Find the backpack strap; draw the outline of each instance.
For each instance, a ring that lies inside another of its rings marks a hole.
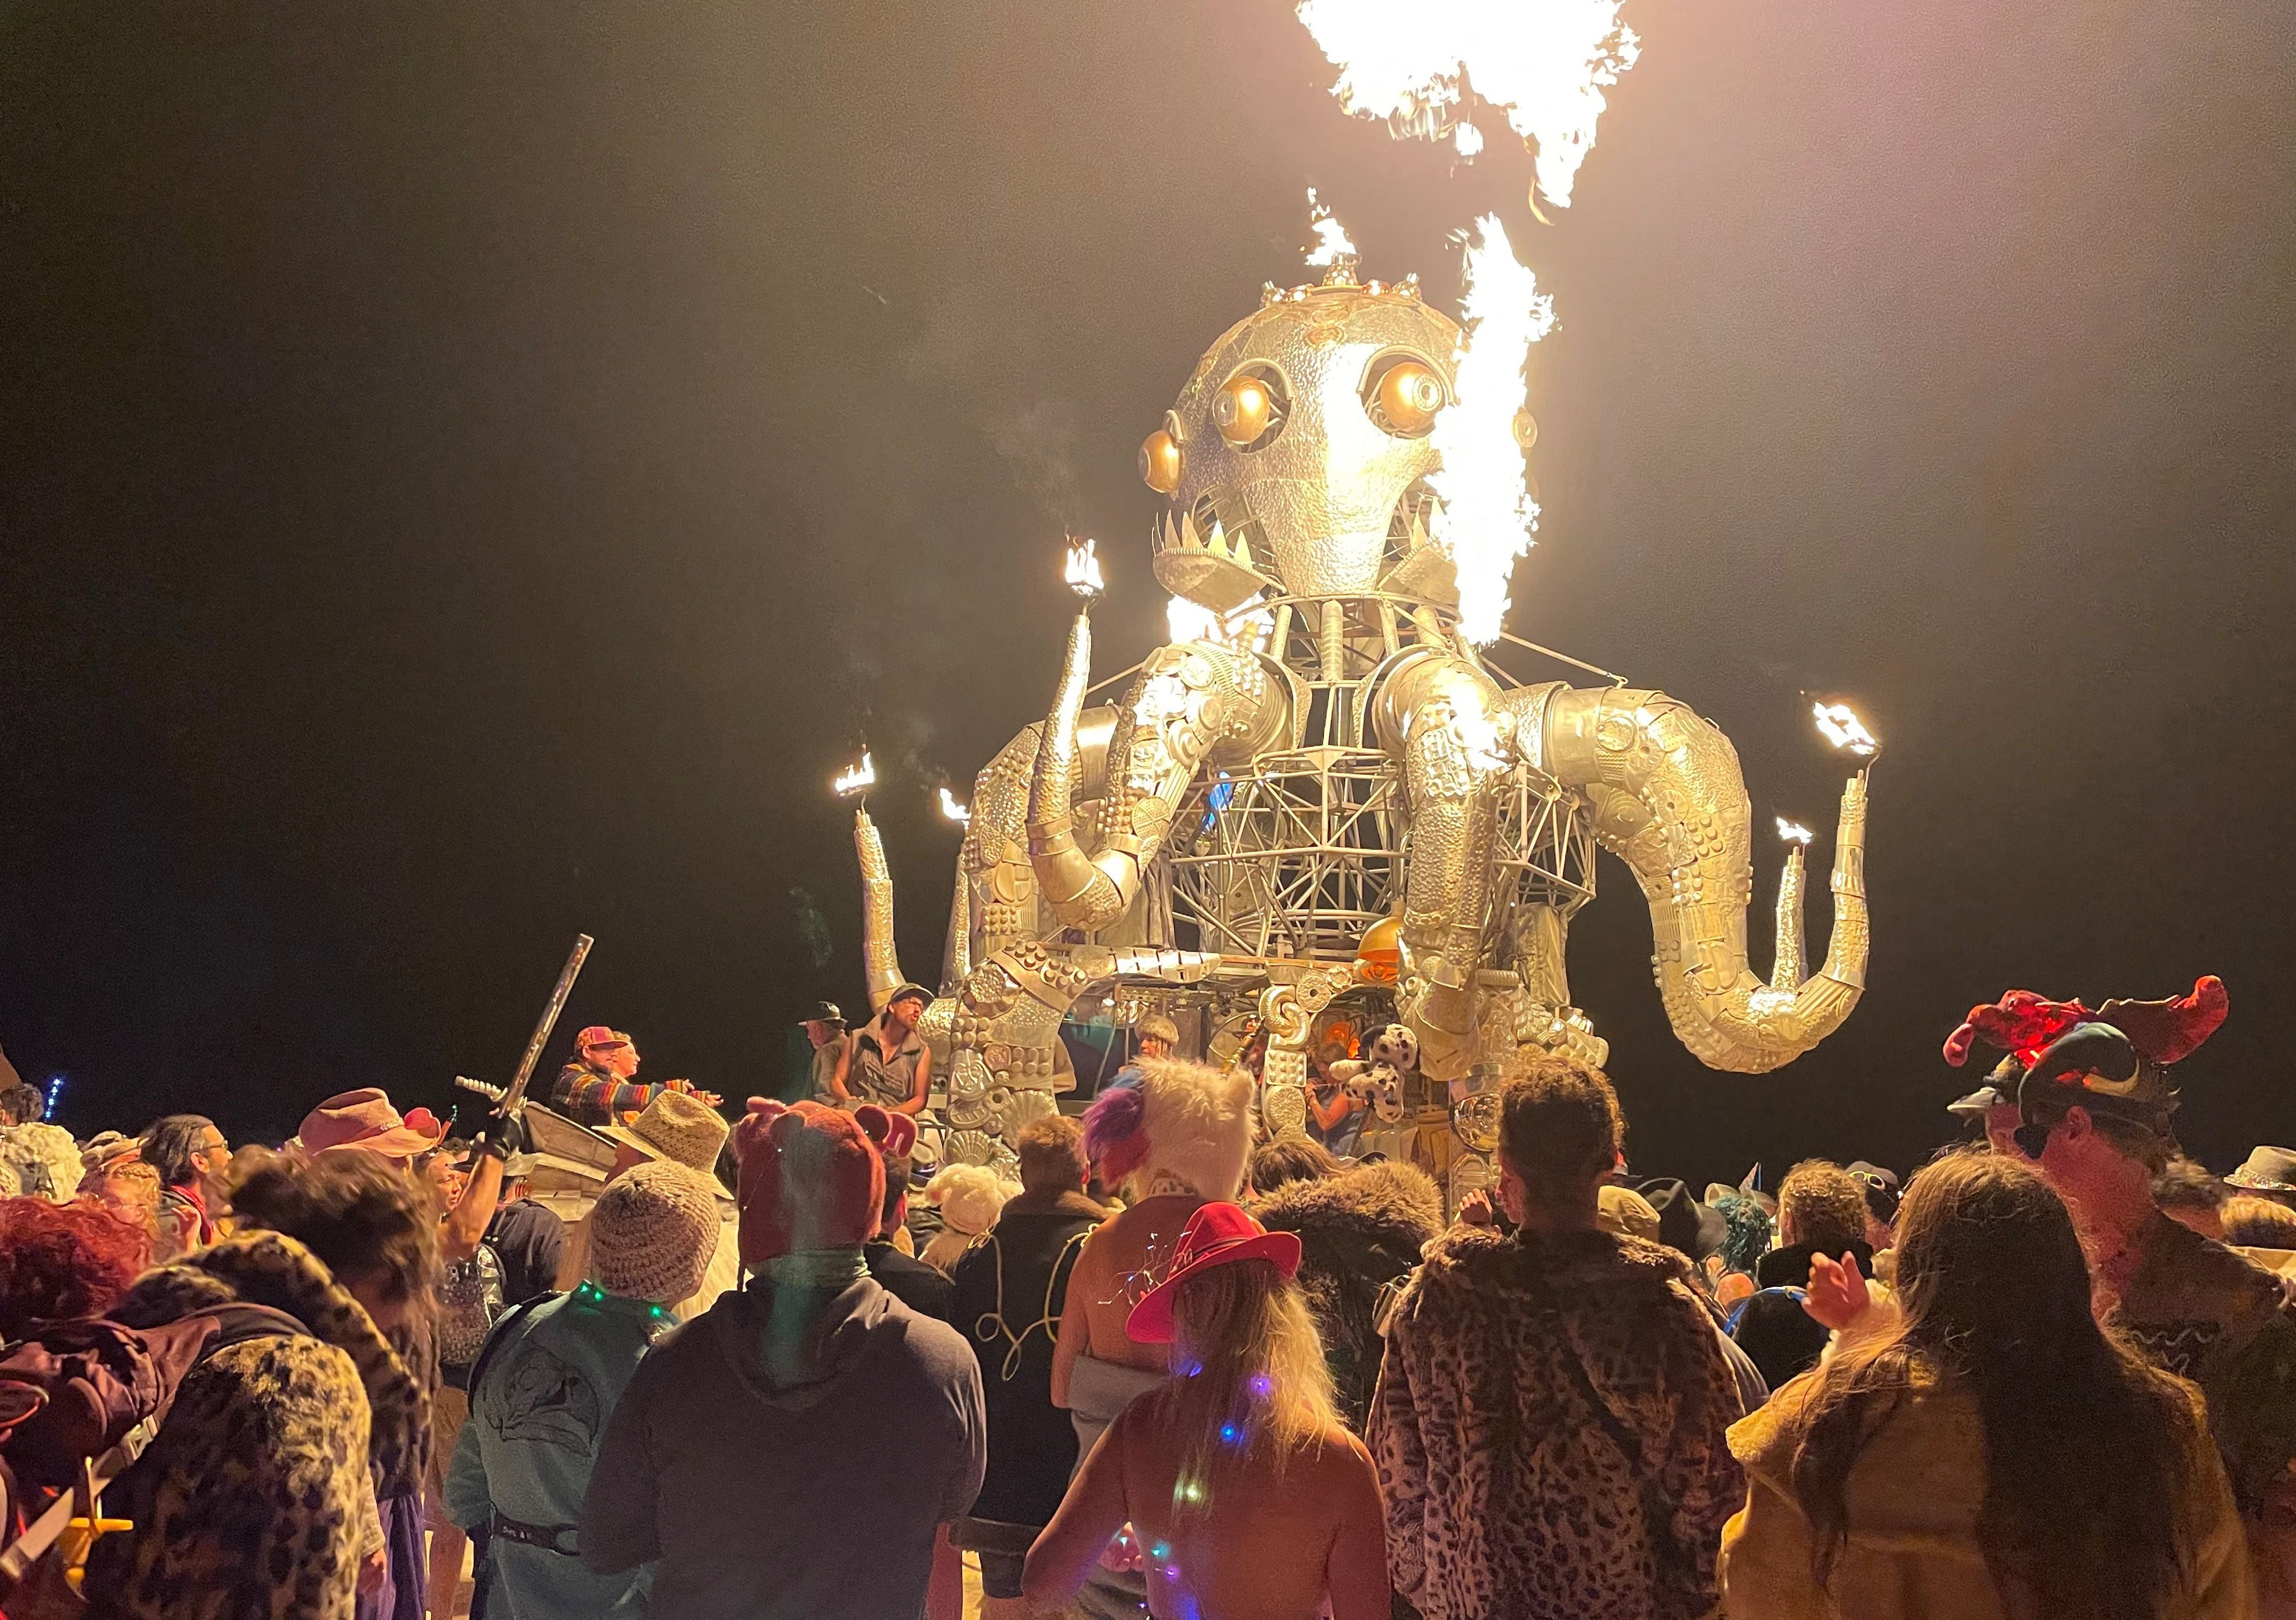
[[[469,1369],[464,1387],[470,1402],[474,1407],[483,1377],[498,1347],[504,1342],[510,1329],[539,1305],[562,1297],[555,1292],[546,1292],[521,1302],[506,1311],[491,1330]]]

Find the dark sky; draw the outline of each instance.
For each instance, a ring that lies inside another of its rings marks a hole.
[[[1857,695],[1890,746],[1874,786],[1872,991],[1843,1032],[1778,1076],[1711,1075],[1671,1042],[1648,978],[1646,914],[1615,862],[1573,938],[1574,987],[1611,1041],[1640,1167],[1706,1178],[1815,1152],[1910,1162],[1945,1133],[1939,1041],[1968,1005],[2017,983],[2062,995],[2166,994],[2220,972],[2232,1020],[2186,1071],[2188,1140],[2218,1166],[2296,1132],[2290,1062],[2292,515],[2296,515],[2296,20],[2279,1],[1882,4],[1868,0],[1627,0],[1645,45],[1554,228],[1529,220],[1522,155],[1499,145],[1472,170],[1340,113],[1321,57],[1282,0],[891,4],[139,5],[33,0],[0,15],[0,257],[9,342],[0,558],[0,1040],[29,1076],[70,1070],[68,1122],[85,1131],[197,1105],[238,1130],[285,1129],[324,1092],[367,1082],[441,1105],[453,1072],[506,1073],[575,930],[600,940],[566,1020],[635,1028],[652,1071],[739,1094],[779,1068],[788,1019],[816,994],[860,1002],[854,864],[825,778],[865,735],[877,752],[909,972],[936,972],[955,837],[927,807],[931,772],[970,773],[1051,697],[1065,614],[1053,559],[1064,524],[1103,537],[1103,668],[1131,661],[1161,629],[1133,453],[1211,339],[1297,268],[1307,184],[1335,202],[1377,274],[1456,292],[1456,225],[1498,206],[1562,317],[1532,370],[1544,533],[1515,578],[1513,628],[1689,700],[1738,743],[1756,810],[1828,824],[1838,773],[1809,741],[1802,688]],[[835,954],[815,968],[793,889],[827,917]]]

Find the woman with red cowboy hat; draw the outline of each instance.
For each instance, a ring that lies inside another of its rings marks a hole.
[[[1329,1371],[1296,1277],[1302,1252],[1297,1234],[1268,1231],[1234,1203],[1210,1202],[1196,1209],[1183,1230],[1166,1275],[1130,1312],[1127,1329],[1136,1342],[1172,1345],[1175,1375],[1127,1407],[1089,1456],[1029,1555],[1022,1585],[1027,1600],[1042,1611],[1069,1602],[1082,1588],[1111,1539],[1128,1523],[1144,1573],[1151,1616],[1250,1615],[1259,1620],[1383,1620],[1390,1612],[1382,1502],[1373,1459],[1339,1420]]]

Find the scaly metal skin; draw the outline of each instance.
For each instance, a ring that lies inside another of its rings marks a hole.
[[[1569,917],[1594,895],[1594,848],[1609,848],[1632,869],[1652,913],[1656,981],[1677,1037],[1710,1067],[1754,1073],[1792,1060],[1841,1025],[1862,992],[1869,929],[1863,880],[1865,776],[1845,788],[1833,880],[1834,923],[1824,963],[1804,977],[1799,847],[1782,875],[1773,975],[1765,982],[1748,963],[1751,809],[1729,740],[1685,706],[1654,691],[1522,683],[1458,636],[1456,572],[1428,533],[1426,414],[1452,388],[1458,329],[1406,284],[1389,289],[1337,278],[1323,286],[1275,291],[1204,356],[1143,459],[1169,505],[1155,524],[1155,574],[1168,589],[1228,618],[1224,633],[1159,649],[1137,667],[1119,703],[1092,708],[1089,610],[1073,623],[1055,703],[980,771],[958,869],[942,992],[922,1022],[948,1079],[947,1157],[1008,1165],[1016,1133],[1074,1083],[1058,1026],[1077,998],[1120,981],[1201,1010],[1232,1033],[1248,1012],[1267,1036],[1262,1109],[1273,1129],[1298,1128],[1316,1015],[1381,978],[1357,949],[1374,923],[1397,920],[1396,1016],[1417,1038],[1425,1084],[1413,1153],[1459,1195],[1494,1180],[1492,1085],[1525,1052],[1570,1051],[1600,1063],[1608,1049],[1570,999],[1565,964]],[[882,847],[858,817],[873,1002],[898,983]]]

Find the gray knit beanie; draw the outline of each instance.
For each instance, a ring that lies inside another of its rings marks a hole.
[[[688,1298],[697,1289],[715,1251],[719,1228],[718,1201],[709,1182],[692,1169],[669,1160],[634,1166],[606,1187],[591,1212],[593,1276],[606,1293],[667,1305]]]

